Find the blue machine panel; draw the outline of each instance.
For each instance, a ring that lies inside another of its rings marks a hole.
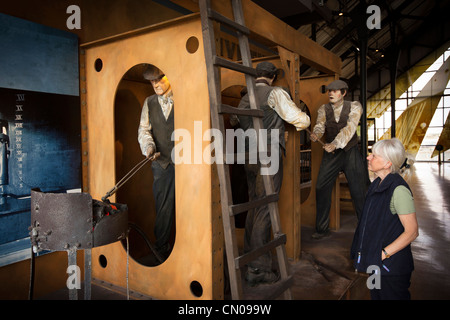
[[[68,190],[81,188],[81,121],[79,97],[78,58],[78,40],[76,35],[20,19],[0,14],[0,41],[2,45],[0,51],[0,245],[20,239],[28,236],[28,227],[30,223],[30,200],[31,188],[39,188],[44,192],[64,192]]]
[[[78,62],[78,40],[77,35],[67,32],[13,17],[0,13],[0,87],[77,96],[79,95]]]

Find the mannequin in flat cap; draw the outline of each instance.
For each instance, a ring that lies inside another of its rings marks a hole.
[[[298,132],[308,127],[310,123],[310,119],[308,115],[300,110],[292,100],[287,92],[280,87],[271,86],[278,74],[278,69],[271,62],[262,62],[257,65],[256,94],[260,109],[264,111],[263,124],[268,136],[267,146],[268,150],[277,150],[278,168],[272,176],[276,193],[280,192],[283,175],[283,169],[282,156],[285,152],[285,132],[284,121],[294,125]],[[268,205],[247,211],[244,240],[244,251],[249,252],[264,245],[271,240],[271,220]],[[248,264],[248,270],[245,277],[251,286],[263,283],[270,283],[278,280],[278,276],[272,270],[272,260],[270,252],[259,257]],[[245,163],[248,187],[249,199],[251,201],[265,196],[263,182],[259,164]],[[253,129],[252,117],[241,116],[237,118],[231,118],[232,126],[238,122],[243,130]],[[249,96],[245,93],[240,102],[238,108],[250,108]],[[271,130],[278,130],[277,146],[271,146]],[[246,147],[252,149],[251,145]]]
[[[312,235],[312,239],[320,239],[329,235],[329,213],[331,205],[331,198],[333,187],[340,172],[344,172],[347,179],[353,203],[358,219],[361,215],[363,208],[366,190],[370,182],[367,167],[358,147],[357,127],[363,111],[360,103],[356,101],[345,101],[344,97],[348,90],[347,84],[341,80],[335,80],[326,87],[330,103],[322,105],[319,109],[316,124],[311,135],[311,140],[316,141],[325,135],[325,142],[323,156],[316,184],[316,232]]]
[[[143,156],[150,157],[156,152],[160,152],[160,156],[157,160],[152,162],[153,182],[153,193],[155,201],[156,215],[154,230],[156,241],[155,245],[159,253],[163,258],[167,258],[171,250],[169,241],[171,229],[175,212],[175,174],[174,165],[171,158],[171,154],[174,144],[171,140],[171,136],[174,129],[174,116],[172,92],[170,83],[161,70],[151,65],[147,65],[143,75],[146,80],[149,80],[153,87],[155,94],[146,98],[143,105],[138,132],[138,140]]]

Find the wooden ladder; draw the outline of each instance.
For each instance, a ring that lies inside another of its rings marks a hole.
[[[250,32],[244,24],[244,18],[241,0],[231,0],[234,17],[234,21],[222,15],[216,11],[212,10],[210,0],[200,0],[199,3],[202,27],[205,56],[206,62],[212,127],[219,130],[225,139],[224,114],[244,115],[253,117],[253,124],[256,132],[263,128],[262,119],[264,115],[263,111],[259,109],[256,94],[256,87],[255,83],[256,71],[252,65],[248,36]],[[262,175],[265,191],[265,197],[257,200],[240,204],[233,204],[229,171],[229,166],[223,160],[223,164],[217,162],[217,170],[219,179],[223,225],[232,299],[245,299],[243,292],[241,268],[251,261],[272,249],[276,249],[278,265],[281,279],[266,289],[265,296],[260,299],[274,299],[283,293],[285,299],[292,299],[290,287],[293,283],[293,279],[288,270],[288,263],[285,249],[286,235],[281,232],[278,208],[278,194],[274,192],[274,187],[272,177],[268,175]],[[268,205],[270,211],[273,239],[263,246],[243,255],[239,256],[235,230],[235,215],[263,205]],[[220,68],[226,68],[245,74],[246,81],[250,104],[250,109],[238,109],[221,103],[221,89]],[[231,28],[237,32],[242,59],[242,64],[227,60],[216,55],[216,44],[213,25],[214,21]]]

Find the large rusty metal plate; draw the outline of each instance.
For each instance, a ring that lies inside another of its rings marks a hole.
[[[43,193],[36,190],[31,190],[31,219],[32,225],[38,232],[38,237],[39,249],[59,251],[68,249],[70,247],[87,248],[92,247],[92,207],[92,199],[90,195],[85,193]]]
[[[117,208],[114,213],[99,217],[95,217],[93,210],[93,199],[88,193],[44,193],[38,190],[31,190],[31,226],[32,230],[31,237],[33,244],[37,246],[36,251],[44,250],[61,251],[73,248],[80,249],[88,249],[117,241],[126,237],[128,226],[128,213],[126,205],[118,204],[114,204]]]

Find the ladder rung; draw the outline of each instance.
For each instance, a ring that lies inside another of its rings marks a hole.
[[[235,267],[236,269],[241,268],[258,257],[267,252],[277,247],[286,243],[286,235],[282,233],[281,233],[277,236],[275,236],[275,238],[267,243],[265,245],[245,254],[235,258]]]
[[[211,9],[208,9],[208,17],[216,21],[224,24],[238,31],[243,34],[247,35],[251,34],[248,28],[230,19]]]
[[[290,275],[285,279],[283,279],[275,283],[270,285],[270,290],[264,290],[264,294],[260,297],[255,298],[261,300],[273,300],[280,296],[284,292],[290,288],[291,288],[294,283],[294,279],[292,275]]]
[[[256,76],[256,71],[254,68],[248,67],[238,63],[216,56],[214,56],[213,59],[213,63],[215,66],[219,66],[236,71],[254,76],[255,78]]]
[[[245,157],[245,163],[256,163],[266,152],[265,148],[256,152],[240,152],[240,145],[236,148],[240,153],[225,154],[228,150],[223,150],[224,163],[217,163],[217,169],[220,183],[221,205],[223,216],[224,237],[229,269],[231,294],[233,299],[243,299],[243,292],[241,274],[241,268],[263,254],[276,248],[281,278],[278,282],[271,285],[265,298],[273,299],[284,292],[286,300],[292,298],[289,288],[293,281],[292,276],[287,275],[288,264],[284,246],[286,242],[287,236],[280,232],[278,207],[277,203],[279,196],[273,192],[273,186],[270,180],[265,180],[264,186],[267,196],[247,203],[233,205],[228,163],[227,158],[237,158],[239,164]],[[224,118],[222,114],[233,114],[253,117],[254,125],[258,129],[263,128],[262,119],[265,113],[257,108],[257,98],[255,94],[255,85],[253,77],[257,76],[256,69],[252,67],[251,55],[248,38],[250,31],[245,25],[241,0],[231,0],[234,21],[211,9],[211,0],[198,0],[200,12],[207,70],[209,95],[211,101],[210,106],[212,115],[211,120],[212,127],[224,131]],[[270,218],[273,225],[274,235],[273,239],[261,247],[243,255],[239,256],[237,247],[233,216],[241,212],[269,204]],[[240,109],[222,104],[220,94],[220,67],[245,74],[251,100],[252,109]],[[213,20],[236,31],[240,46],[243,61],[239,63],[217,56]],[[245,140],[254,138],[246,133]]]
[[[259,109],[243,109],[237,108],[224,104],[223,103],[220,107],[218,114],[229,114],[242,115],[261,118],[264,117],[264,111]]]
[[[240,204],[231,205],[230,207],[231,211],[230,215],[236,215],[243,212],[247,211],[251,209],[265,205],[269,203],[278,201],[279,197],[278,193],[275,193],[253,201],[247,202]]]

